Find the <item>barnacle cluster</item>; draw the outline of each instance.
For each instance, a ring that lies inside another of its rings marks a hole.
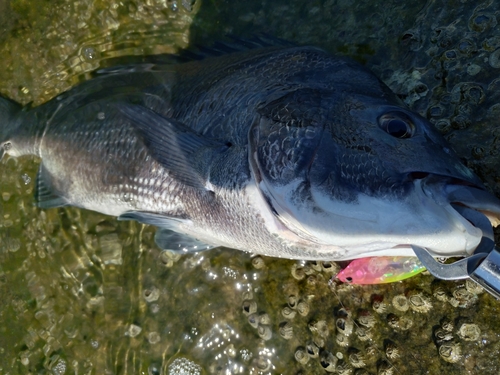
[[[242,303],[242,311],[251,327],[256,329],[259,337],[266,341],[272,338],[271,318],[267,313],[263,312],[257,312],[257,304],[255,300],[251,299],[244,299]],[[245,292],[243,297],[250,298],[254,295],[249,292]]]

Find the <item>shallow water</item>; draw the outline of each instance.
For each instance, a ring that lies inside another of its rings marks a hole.
[[[153,228],[73,208],[37,210],[32,199],[37,160],[6,158],[0,167],[0,374],[50,373],[55,374],[211,374],[324,373],[335,360],[337,373],[406,374],[498,374],[500,342],[497,320],[500,302],[464,282],[440,282],[425,274],[393,285],[351,286],[328,282],[335,266],[259,257],[228,249],[216,249],[201,254],[178,257],[160,251],[153,243]],[[84,79],[108,57],[170,52],[195,44],[206,45],[225,34],[246,35],[263,32],[354,57],[371,68],[413,108],[433,120],[457,151],[498,196],[500,192],[497,119],[500,112],[498,77],[500,52],[499,9],[494,2],[432,1],[413,6],[399,1],[324,1],[227,2],[223,1],[70,1],[0,0],[0,92],[23,103],[40,104]]]

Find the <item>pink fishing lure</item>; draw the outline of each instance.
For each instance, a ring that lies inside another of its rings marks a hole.
[[[425,270],[425,268],[421,263],[417,257],[380,256],[382,257],[371,257],[356,259],[351,262],[347,267],[338,273],[336,277],[343,282],[355,284],[377,284],[395,282],[411,277]]]

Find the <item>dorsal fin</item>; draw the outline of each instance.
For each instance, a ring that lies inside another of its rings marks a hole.
[[[96,71],[97,75],[145,71],[156,72],[154,71],[162,70],[161,66],[169,65],[205,59],[205,58],[262,48],[271,47],[294,47],[298,44],[262,33],[248,38],[242,38],[231,35],[227,36],[228,40],[218,41],[214,42],[210,47],[196,45],[180,51],[176,54],[164,54],[141,56],[124,56],[103,60],[101,64],[102,68]]]
[[[192,60],[202,60],[209,57],[219,56],[227,54],[269,47],[296,47],[297,44],[281,39],[265,34],[258,34],[249,38],[243,38],[230,35],[226,37],[230,40],[224,41],[216,41],[209,47],[197,45],[191,48],[179,52],[177,56],[185,61]]]

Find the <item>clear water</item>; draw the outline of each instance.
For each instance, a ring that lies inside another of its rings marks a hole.
[[[34,207],[33,190],[38,160],[5,158],[0,165],[0,374],[321,374],[332,369],[335,361],[337,373],[406,374],[433,374],[445,371],[450,374],[497,374],[500,344],[497,321],[500,303],[466,282],[444,283],[424,274],[404,282],[377,286],[351,286],[329,282],[334,266],[259,257],[228,249],[216,249],[201,254],[178,257],[160,251],[153,242],[154,229],[75,208],[41,210]],[[180,1],[0,0],[0,93],[23,103],[40,104],[84,79],[106,59],[129,55],[173,52],[193,44],[207,45],[226,34],[245,35],[263,32],[354,57],[368,65],[413,108],[431,119],[497,196],[500,190],[497,119],[500,112],[498,80],[500,36],[497,25],[499,9],[494,2],[451,1],[447,2],[353,1]]]

